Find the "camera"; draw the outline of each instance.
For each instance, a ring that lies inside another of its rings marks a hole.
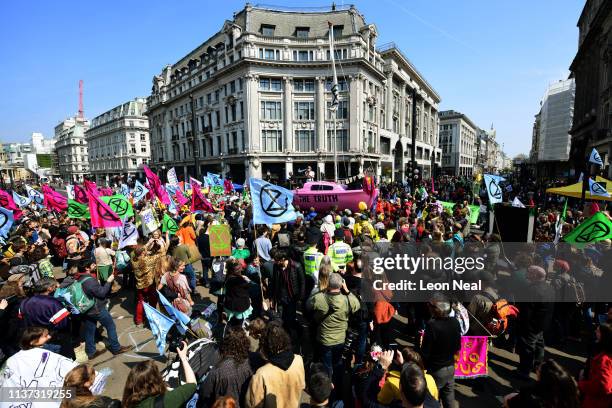
[[[186,335],[182,335],[178,330],[174,324],[166,336],[166,340],[168,345],[168,350],[173,353],[177,353],[177,349],[182,348],[182,341],[188,342],[187,341]]]

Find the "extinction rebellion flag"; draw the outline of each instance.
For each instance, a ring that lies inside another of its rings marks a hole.
[[[582,245],[596,242],[612,238],[612,221],[609,220],[605,214],[599,212],[594,215],[581,223],[581,224],[569,233],[563,238],[565,242],[578,244]]]
[[[89,208],[87,205],[77,202],[76,200],[68,199],[68,205],[67,214],[69,218],[79,218],[90,219],[90,215]]]
[[[164,216],[162,222],[162,232],[164,232],[168,231],[169,233],[173,235],[177,232],[179,228],[175,220],[167,214],[164,214]]]

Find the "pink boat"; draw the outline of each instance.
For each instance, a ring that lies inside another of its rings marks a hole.
[[[293,206],[299,206],[301,209],[306,210],[312,207],[317,211],[325,211],[330,209],[335,206],[340,210],[349,209],[355,212],[359,211],[358,205],[362,200],[370,209],[374,201],[378,194],[378,190],[372,186],[370,189],[365,187],[359,190],[349,190],[344,186],[336,183],[323,181],[309,182],[304,184],[303,188],[293,190],[294,194],[293,201]]]

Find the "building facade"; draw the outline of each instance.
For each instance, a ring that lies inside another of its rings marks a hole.
[[[469,176],[473,175],[476,162],[476,158],[477,136],[478,128],[465,114],[451,110],[440,112],[439,116],[440,120],[439,125],[440,145],[442,152],[442,161],[441,166],[443,174]]]
[[[24,164],[26,156],[32,153],[32,145],[28,143],[5,143],[0,146],[0,173],[2,181],[5,185],[16,181],[27,180],[31,178],[32,176],[26,169]]]
[[[579,35],[579,44],[577,53],[570,67],[572,76],[575,80],[575,100],[573,125],[571,131],[571,146],[570,159],[577,175],[585,170],[587,158],[593,148],[597,149],[604,163],[604,171],[608,177],[612,177],[612,169],[610,165],[612,150],[612,2],[608,0],[587,0],[578,21]]]
[[[88,149],[89,171],[98,183],[111,184],[111,179],[117,176],[144,176],[142,164],[148,164],[150,159],[149,122],[146,113],[146,98],[136,98],[112,109],[92,119],[90,128],[85,133]]]
[[[82,182],[85,175],[89,173],[87,142],[85,138],[85,133],[89,127],[89,120],[76,116],[63,121],[55,127],[55,137],[56,141],[55,146],[58,162],[59,176],[63,181]]]
[[[33,151],[37,154],[53,154],[55,147],[55,138],[45,139],[42,133],[36,132],[31,133],[31,144]]]
[[[381,177],[404,179],[410,160],[412,130],[416,133],[415,155],[426,176],[431,172],[431,164],[440,162],[440,151],[437,147],[439,96],[410,62],[393,44],[377,49],[377,28],[371,24],[353,7],[334,7],[326,11],[288,11],[247,5],[230,21],[226,21],[221,30],[175,64],[164,68],[153,80],[152,94],[147,100],[150,123],[152,164],[159,171],[175,166],[180,178],[210,171],[233,176],[235,181],[268,175],[273,179],[284,179],[289,176],[302,177],[307,166],[311,166],[319,179],[334,179],[334,151],[337,157],[338,177],[344,178],[369,170]],[[338,74],[339,104],[334,115],[330,109],[332,76],[328,21],[333,24],[334,52]]]

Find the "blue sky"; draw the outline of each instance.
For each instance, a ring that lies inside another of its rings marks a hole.
[[[151,79],[165,64],[175,62],[218,30],[226,20],[245,5],[244,1],[226,0],[222,2],[184,0],[114,1],[33,1],[2,2],[0,6],[0,88],[4,94],[0,101],[0,141],[26,141],[32,131],[40,131],[51,137],[55,124],[77,111],[79,78],[85,82],[85,115],[90,118],[136,96],[147,96],[151,88]],[[578,31],[575,26],[585,0],[505,1],[475,0],[367,0],[354,3],[369,22],[376,24],[379,32],[379,45],[393,40],[443,98],[439,109],[453,109],[465,113],[479,126],[488,129],[493,122],[499,140],[511,156],[529,152],[533,119],[539,108],[539,102],[548,84],[567,77],[569,66],[576,52]],[[323,6],[332,2],[266,0],[266,3],[290,6]]]

